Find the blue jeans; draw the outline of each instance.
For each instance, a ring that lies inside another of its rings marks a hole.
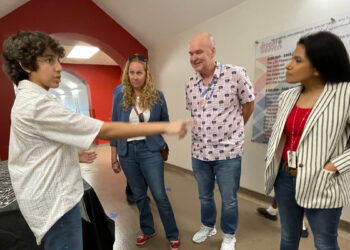
[[[82,229],[82,225],[80,211],[78,203],[69,211],[60,218],[50,229],[45,235],[43,239],[43,242],[45,250],[83,250]]]
[[[179,234],[172,208],[165,190],[164,179],[164,163],[160,152],[151,152],[143,140],[138,141],[128,142],[128,150],[126,156],[119,156],[120,162],[128,182],[132,190],[139,211],[140,219],[140,224],[142,233],[149,236],[155,233],[153,217],[152,215],[147,196],[147,187],[144,180],[146,180],[157,206],[166,234],[167,240],[177,240]]]
[[[296,250],[299,248],[299,244],[302,228],[302,224],[304,212],[308,220],[314,236],[314,243],[317,250],[338,250],[339,248],[337,241],[337,230],[341,214],[342,208],[328,209],[309,209],[301,207],[298,205],[295,199],[295,187],[296,179],[280,168],[274,185],[275,191],[275,195],[277,202],[280,216],[281,226],[281,239],[280,250]]]
[[[220,191],[222,201],[221,222],[221,229],[226,234],[234,234],[237,228],[238,222],[238,208],[237,191],[239,191],[241,170],[241,157],[237,157],[237,158],[225,160],[207,161],[203,161],[193,158],[192,159],[192,166],[194,174],[198,184],[198,189],[201,208],[201,221],[203,225],[210,227],[214,227],[216,220],[216,215],[217,215],[214,197],[215,177]]]

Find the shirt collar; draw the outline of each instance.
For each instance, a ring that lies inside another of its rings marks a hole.
[[[18,84],[18,91],[25,90],[27,89],[28,90],[41,94],[50,96],[52,98],[56,99],[56,96],[51,93],[45,89],[31,81],[27,80],[21,80]]]
[[[222,64],[217,61],[216,62],[215,70],[213,75],[213,79],[218,79],[220,76],[222,69]],[[195,85],[199,84],[203,79],[201,75],[199,74],[201,73],[196,72],[195,77]]]

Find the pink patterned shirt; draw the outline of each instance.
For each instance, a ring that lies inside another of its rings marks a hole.
[[[212,82],[206,88],[203,84],[203,80],[199,73],[197,73],[189,79],[186,85],[186,109],[191,111],[191,116],[196,120],[197,124],[192,127],[192,157],[200,160],[207,161],[223,160],[235,158],[242,155],[244,139],[244,122],[242,114],[242,104],[253,101],[255,98],[253,88],[244,68],[225,64],[217,63]]]

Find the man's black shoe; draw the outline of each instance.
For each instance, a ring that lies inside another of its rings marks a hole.
[[[264,216],[265,218],[275,221],[277,220],[277,215],[273,215],[268,212],[266,208],[262,208],[261,207],[257,208],[258,213]]]
[[[306,238],[308,237],[309,233],[307,228],[304,230],[302,230],[301,237]]]

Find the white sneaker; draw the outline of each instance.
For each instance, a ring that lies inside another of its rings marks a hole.
[[[220,250],[235,250],[235,246],[236,240],[234,233],[233,235],[231,234],[224,234],[223,239],[223,240]]]
[[[204,242],[207,238],[216,234],[217,232],[215,225],[213,228],[202,225],[202,226],[198,232],[196,233],[195,234],[192,239],[194,243],[200,243]]]

